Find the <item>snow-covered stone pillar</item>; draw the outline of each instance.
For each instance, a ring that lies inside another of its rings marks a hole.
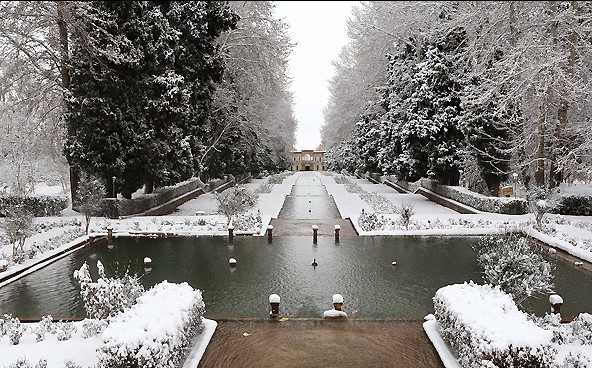
[[[549,296],[549,302],[551,305],[551,310],[553,314],[560,314],[560,310],[563,303],[563,300],[561,296],[554,294]]]
[[[339,243],[339,237],[340,229],[340,225],[335,225],[334,230],[335,228],[335,242],[338,243]]]
[[[276,319],[280,318],[279,317],[279,309],[280,299],[279,295],[275,294],[271,294],[269,297],[269,301],[271,309],[270,313],[270,317]]]
[[[229,243],[232,243],[233,241],[233,226],[231,225],[228,226],[228,231]]]
[[[267,227],[267,231],[268,241],[270,244],[272,241],[273,227],[272,225],[268,225]]]
[[[317,239],[318,225],[312,225],[313,235],[313,244],[317,244]]]
[[[332,298],[333,300],[334,309],[337,311],[342,311],[342,308],[344,300],[342,295],[338,294],[334,294]]]

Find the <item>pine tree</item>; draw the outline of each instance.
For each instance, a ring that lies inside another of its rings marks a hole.
[[[127,2],[93,2],[83,30],[74,34],[72,42],[71,82],[68,98],[66,119],[69,132],[65,152],[69,162],[105,180],[107,192],[113,191],[111,177],[116,177],[117,189],[127,198],[144,184],[149,193],[153,185],[170,185],[189,178],[195,171],[198,143],[207,133],[206,120],[215,83],[220,80],[223,70],[222,61],[213,42],[219,34],[233,25],[237,19],[224,2],[147,2],[131,1]]]

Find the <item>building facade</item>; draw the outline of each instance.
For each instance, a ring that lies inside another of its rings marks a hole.
[[[292,151],[293,161],[292,160],[291,171],[322,171],[326,170],[324,158],[325,151],[309,150],[302,150],[300,151]]]

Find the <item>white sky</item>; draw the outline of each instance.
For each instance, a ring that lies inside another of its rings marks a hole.
[[[334,69],[330,62],[336,60],[340,51],[348,41],[346,19],[350,17],[352,6],[359,4],[359,1],[276,1],[276,17],[284,20],[290,27],[290,36],[295,46],[290,57],[288,73],[292,78],[291,89],[293,93],[295,105],[295,115],[298,125],[296,136],[296,150],[315,149],[321,143],[320,128],[324,121],[323,110],[327,103],[329,95],[328,88],[328,80],[334,75]]]

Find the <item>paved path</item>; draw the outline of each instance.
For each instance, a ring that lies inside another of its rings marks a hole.
[[[273,232],[274,236],[312,236],[312,226],[317,224],[318,230],[317,234],[319,237],[326,236],[334,236],[335,225],[340,225],[340,237],[351,236],[358,236],[349,219],[343,219],[334,201],[332,196],[330,196],[322,183],[318,173],[314,172],[302,172],[296,181],[291,192],[285,199],[284,203],[277,219],[272,219]]]
[[[289,320],[284,322],[236,320],[232,321],[219,321],[216,331],[198,367],[203,368],[255,368],[266,367],[287,368],[332,367],[341,368],[378,367],[401,368],[444,368],[437,354],[423,330],[422,321],[368,320]]]

